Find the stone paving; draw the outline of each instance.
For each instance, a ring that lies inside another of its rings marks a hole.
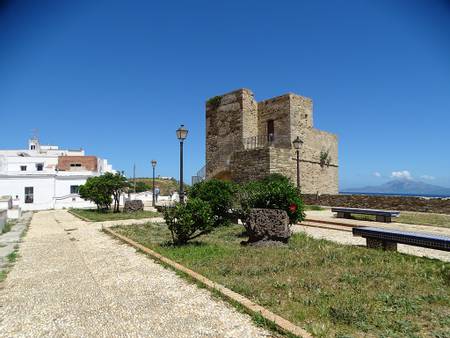
[[[254,325],[249,316],[238,312],[228,304],[211,296],[210,292],[187,282],[142,254],[100,232],[100,224],[85,222],[62,210],[35,213],[26,236],[19,250],[20,257],[0,289],[0,337],[24,336],[83,337],[113,337],[118,336],[139,337],[270,337],[270,333]]]
[[[27,227],[30,221],[32,216],[32,212],[24,212],[19,220],[12,226],[11,230],[3,234],[0,234],[0,270],[8,269],[9,263],[7,257],[10,254],[15,251],[17,246],[21,240],[22,233]]]

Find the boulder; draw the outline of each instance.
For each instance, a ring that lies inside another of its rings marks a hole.
[[[129,200],[125,202],[123,210],[125,212],[130,212],[143,211],[144,209],[144,205],[142,201],[143,200]]]
[[[277,209],[260,209],[256,208],[251,210],[244,224],[248,235],[250,239],[244,244],[263,245],[265,243],[269,244],[278,243],[287,243],[292,233],[290,228],[289,219],[286,211]]]

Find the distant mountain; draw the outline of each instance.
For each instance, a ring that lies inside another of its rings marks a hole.
[[[368,186],[360,188],[356,188],[346,189],[345,192],[373,193],[398,194],[406,194],[429,195],[443,195],[450,196],[450,188],[443,187],[409,179],[403,179],[399,180],[393,180],[381,185],[377,186]]]

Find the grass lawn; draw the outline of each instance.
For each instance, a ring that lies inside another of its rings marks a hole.
[[[7,274],[6,271],[2,270],[0,270],[0,282],[3,282],[6,278]]]
[[[140,225],[115,227],[116,231],[158,252],[247,297],[318,336],[354,336],[415,337],[424,336],[445,337],[450,331],[450,263],[392,252],[387,252],[337,244],[329,241],[314,239],[303,234],[295,234],[287,247],[254,248],[241,246],[243,227],[235,225],[218,229],[211,234],[198,238],[197,242],[178,248],[169,244],[170,235],[165,224],[146,224]]]
[[[420,225],[429,225],[434,226],[445,227],[450,228],[450,215],[443,214],[427,213],[415,212],[401,211],[399,217],[392,218],[392,222],[396,222],[400,223]],[[358,215],[356,214],[351,217],[355,219],[366,220],[375,220],[375,216],[363,215]]]
[[[148,211],[142,211],[127,213],[119,212],[121,213],[114,213],[111,211],[99,211],[95,209],[70,209],[71,212],[75,214],[88,219],[95,222],[100,221],[111,221],[115,220],[136,219],[149,218],[158,217],[162,215],[158,212]]]

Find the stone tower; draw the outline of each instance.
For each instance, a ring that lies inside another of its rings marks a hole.
[[[280,173],[289,177],[292,181],[296,183],[296,153],[291,142],[298,136],[304,141],[300,154],[300,179],[302,193],[336,194],[338,190],[338,166],[337,135],[318,130],[313,127],[313,112],[311,99],[290,93],[256,103],[253,93],[247,89],[240,89],[211,99],[206,102],[206,178],[213,177],[241,182],[264,177],[271,173]]]

